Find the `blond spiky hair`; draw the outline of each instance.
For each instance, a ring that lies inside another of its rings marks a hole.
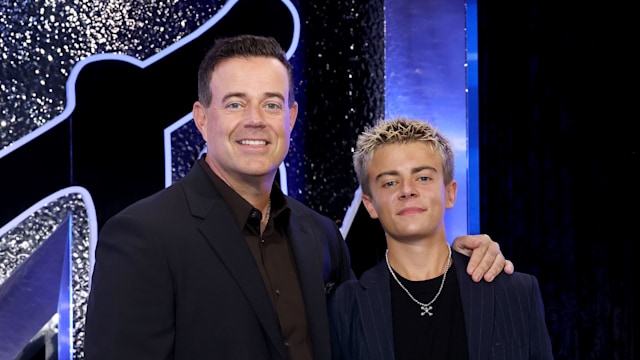
[[[376,150],[388,144],[404,144],[412,142],[418,142],[425,143],[440,154],[442,160],[444,175],[444,182],[446,186],[453,180],[454,168],[454,154],[450,143],[448,139],[442,135],[436,127],[425,121],[400,117],[387,120],[381,120],[372,126],[367,127],[358,137],[356,147],[353,156],[354,169],[363,193],[370,195],[370,189],[367,176],[368,168],[371,161]]]

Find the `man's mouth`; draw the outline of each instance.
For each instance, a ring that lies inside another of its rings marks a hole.
[[[267,142],[263,140],[241,140],[239,143],[243,145],[259,146],[263,146],[267,144]]]

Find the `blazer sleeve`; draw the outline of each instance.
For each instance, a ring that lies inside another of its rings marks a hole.
[[[543,301],[537,278],[534,276],[530,276],[531,281],[530,286],[532,301],[531,300],[532,307],[530,310],[529,324],[531,359],[553,359],[552,346],[545,319],[545,314]]]
[[[466,267],[469,257],[454,252],[454,256],[465,316],[465,323],[470,354],[470,359],[553,359],[550,339],[546,324],[543,302],[538,281],[534,275],[518,272],[511,274],[500,273],[491,284],[483,281],[474,283],[466,273]]]
[[[500,358],[511,359],[546,360],[553,359],[550,337],[546,325],[543,302],[537,278],[529,274],[516,272],[511,275],[502,274],[494,280],[495,284],[495,304],[493,336],[491,346],[493,355]]]
[[[160,231],[128,213],[113,216],[102,228],[97,244],[96,258],[87,310],[85,336],[85,355],[87,360],[104,359],[168,359],[172,357],[174,337],[174,297],[171,277],[161,243],[162,235]]]

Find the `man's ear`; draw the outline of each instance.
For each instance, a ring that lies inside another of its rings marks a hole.
[[[455,203],[457,196],[457,182],[454,180],[452,180],[451,183],[445,186],[445,208],[448,209],[452,209],[455,204]]]
[[[296,122],[299,108],[297,101],[296,103],[295,101],[293,105],[289,110],[290,119],[289,117],[290,125],[289,123],[290,128],[290,132],[292,131]]]
[[[198,101],[196,101],[193,106],[192,114],[194,119],[194,122],[205,142],[207,141],[206,136],[206,110],[203,104]]]
[[[373,204],[373,200],[372,199],[369,195],[363,194],[362,197],[362,201],[367,211],[372,219],[377,219],[378,215],[376,210]]]

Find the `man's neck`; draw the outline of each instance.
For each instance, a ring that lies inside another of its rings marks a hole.
[[[236,175],[225,172],[208,162],[207,163],[208,165],[215,174],[231,188],[254,207],[263,211],[267,208],[269,202],[270,194],[275,177],[275,171],[272,175],[271,173],[262,176],[240,175]]]

